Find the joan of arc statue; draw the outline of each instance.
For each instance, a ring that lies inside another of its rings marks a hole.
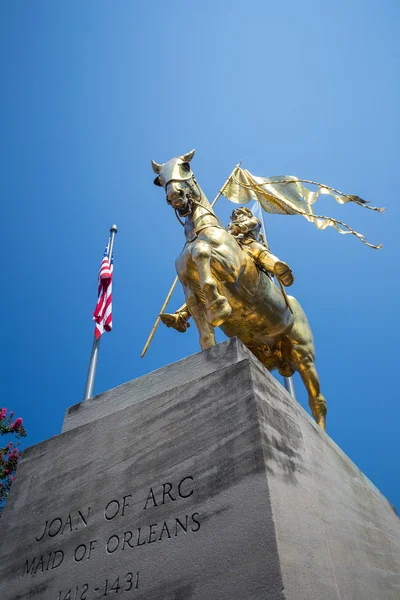
[[[275,276],[286,287],[293,285],[294,277],[290,268],[287,264],[271,253],[261,233],[261,225],[260,220],[253,215],[249,208],[240,207],[232,211],[231,220],[226,229],[233,235],[243,250],[249,254],[253,259],[257,267],[271,276]],[[190,317],[190,313],[186,304],[173,313],[164,313],[160,315],[162,322],[166,325],[175,329],[180,332],[185,332],[190,325],[188,321]]]

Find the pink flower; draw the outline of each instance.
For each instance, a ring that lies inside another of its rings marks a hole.
[[[17,431],[19,430],[21,426],[23,421],[22,418],[17,418],[13,424],[12,425],[12,429],[13,431]]]
[[[7,410],[6,408],[2,408],[1,410],[0,408],[0,420],[4,419],[6,416]]]

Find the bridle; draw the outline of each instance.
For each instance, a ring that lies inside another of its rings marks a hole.
[[[202,191],[193,173],[190,177],[186,179],[179,179],[177,178],[171,179],[167,182],[166,182],[164,187],[166,194],[169,183],[182,183],[184,182],[188,184],[190,191],[186,191],[180,190],[185,195],[188,205],[188,212],[184,215],[180,216],[188,216],[192,211],[192,205],[194,204],[201,207],[208,213],[214,217],[218,219],[215,214],[201,203],[194,198],[195,192],[195,185],[197,188],[198,194],[201,200],[203,195]],[[177,219],[184,228],[185,224],[181,219],[179,214],[179,209],[174,208],[175,215]],[[167,203],[172,204],[168,201],[167,199]],[[197,233],[196,228],[195,229],[195,233]]]

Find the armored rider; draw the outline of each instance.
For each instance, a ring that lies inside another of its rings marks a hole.
[[[261,233],[261,224],[258,218],[256,218],[248,208],[241,207],[232,211],[231,220],[226,229],[236,238],[243,250],[252,256],[258,268],[277,277],[285,286],[289,286],[293,284],[294,280],[293,274],[289,266],[271,253]]]
[[[271,276],[275,275],[280,282],[286,287],[292,285],[294,281],[294,276],[289,266],[271,253],[261,233],[261,223],[252,213],[248,208],[240,207],[232,211],[231,220],[227,227],[227,231],[231,233],[245,252],[251,255],[257,267]],[[190,312],[185,304],[173,314],[165,313],[160,315],[162,322],[169,327],[172,327],[180,332],[185,332],[190,325],[188,321],[190,317]]]

